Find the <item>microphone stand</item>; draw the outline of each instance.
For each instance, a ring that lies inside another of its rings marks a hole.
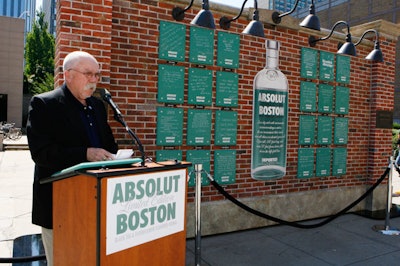
[[[136,142],[139,150],[141,154],[141,160],[142,158],[141,166],[145,167],[145,154],[143,146],[140,140],[137,136],[128,126],[124,120],[122,115],[117,113],[118,112],[114,112],[114,119],[120,123],[126,130],[129,134]]]

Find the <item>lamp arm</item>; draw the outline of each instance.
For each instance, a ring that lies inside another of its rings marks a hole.
[[[187,11],[187,10],[191,8],[194,2],[194,0],[191,0],[191,1],[188,6],[184,8],[181,12],[183,13]]]
[[[375,33],[376,39],[376,40],[374,41],[379,43],[379,35],[378,31],[377,31],[374,29],[369,29],[365,31],[361,37],[357,42],[355,45],[355,46],[359,45],[366,35],[367,34],[371,32]]]
[[[242,15],[244,8],[244,7],[248,0],[245,0],[242,5],[240,12],[238,15],[231,19],[225,16],[221,17],[220,22],[219,20],[220,27],[226,30],[228,30],[230,27],[230,23],[236,20]]]
[[[185,13],[187,10],[191,8],[194,2],[194,0],[191,0],[191,1],[188,6],[183,9],[180,7],[174,7],[172,11],[172,15],[175,20],[180,21],[184,19]]]
[[[280,18],[284,17],[285,16],[289,15],[293,13],[297,7],[299,2],[301,1],[299,0],[297,0],[293,8],[289,11],[285,13],[280,14],[279,17]]]
[[[310,45],[319,41],[321,41],[329,39],[332,35],[336,27],[340,24],[345,24],[347,27],[348,34],[350,33],[350,29],[348,23],[345,21],[340,21],[336,22],[334,26],[332,28],[330,32],[327,36],[316,39],[313,39],[309,41],[310,43]]]

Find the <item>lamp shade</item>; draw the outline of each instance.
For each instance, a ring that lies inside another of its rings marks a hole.
[[[209,10],[203,9],[195,16],[195,17],[191,22],[191,24],[196,25],[202,27],[206,27],[211,29],[215,29],[215,24],[214,19],[212,14]]]
[[[320,22],[318,17],[314,14],[310,14],[299,24],[302,28],[303,27],[320,31]]]
[[[383,62],[383,55],[381,50],[378,44],[378,49],[376,46],[377,46],[375,43],[375,48],[365,57],[365,59],[370,60],[377,62]]]
[[[348,55],[355,56],[357,55],[355,45],[350,41],[348,41],[344,43],[337,52],[339,54],[344,54]]]
[[[265,37],[264,33],[264,29],[263,25],[260,21],[256,20],[252,20],[243,31],[242,33],[245,34],[253,35],[254,36]]]

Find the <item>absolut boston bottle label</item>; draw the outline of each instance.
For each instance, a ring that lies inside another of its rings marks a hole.
[[[279,91],[271,89],[266,89],[256,88],[254,92],[253,119],[252,159],[251,174],[254,179],[265,180],[282,177],[286,174],[286,169],[287,111],[288,95],[287,91]]]

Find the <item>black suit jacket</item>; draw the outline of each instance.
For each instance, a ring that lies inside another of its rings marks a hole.
[[[61,170],[79,163],[87,161],[86,156],[86,151],[90,144],[89,138],[84,124],[81,117],[80,110],[81,105],[64,84],[64,85],[52,91],[34,96],[31,101],[29,111],[29,116],[27,126],[27,134],[29,146],[32,158],[35,163],[33,190],[33,199],[32,222],[46,228],[52,229],[52,184],[39,184],[41,179],[49,177],[53,174]],[[87,100],[94,109],[95,122],[98,126],[99,138],[101,147],[112,153],[116,153],[118,148],[107,121],[107,114],[103,102],[95,97],[92,97]]]

